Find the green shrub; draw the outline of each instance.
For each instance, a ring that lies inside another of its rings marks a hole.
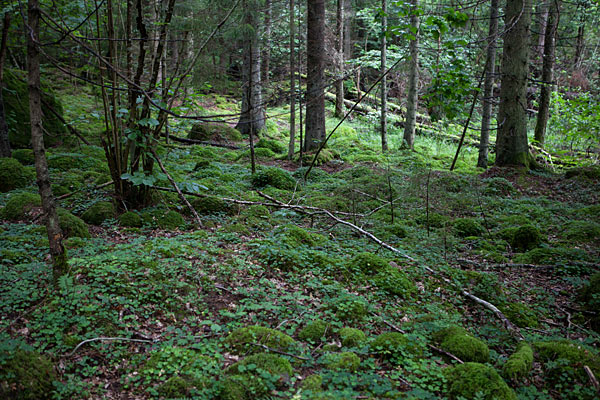
[[[416,292],[416,286],[406,273],[388,265],[386,268],[373,277],[373,282],[376,287],[390,294],[403,297],[407,297]]]
[[[262,138],[255,144],[255,148],[265,148],[270,150],[274,153],[281,154],[287,151],[287,146],[276,140]]]
[[[32,165],[35,163],[35,159],[34,155],[33,150],[29,149],[14,149],[16,150],[12,150],[12,158],[16,159],[17,160],[23,165]]]
[[[460,218],[453,221],[453,231],[455,235],[460,237],[479,236],[484,232],[484,228],[482,226],[477,220],[469,218]]]
[[[349,262],[348,266],[350,271],[358,272],[367,275],[374,275],[380,272],[388,269],[389,265],[389,261],[379,256],[372,253],[366,252],[362,252],[353,257]]]
[[[135,212],[131,211],[128,211],[124,213],[119,217],[119,224],[124,227],[133,227],[137,228],[141,227],[143,223],[141,218],[140,215]]]
[[[289,336],[276,330],[259,326],[248,326],[250,327],[239,328],[231,332],[225,340],[226,344],[231,347],[235,354],[250,354],[259,352],[261,348],[251,344],[254,343],[262,344],[271,348],[284,351],[294,344],[294,340]]]
[[[537,358],[547,363],[546,367],[551,370],[551,376],[564,374],[578,380],[583,382],[587,381],[587,375],[583,370],[583,366],[587,365],[597,377],[600,373],[600,357],[579,344],[564,340],[562,341],[553,341],[537,342],[533,343]],[[564,362],[548,363],[561,360]]]
[[[320,320],[315,320],[310,323],[303,328],[298,334],[298,336],[301,340],[313,342],[319,342],[326,334],[330,329],[329,324],[324,321]]]
[[[466,362],[479,362],[484,363],[489,360],[489,348],[484,342],[476,338],[463,328],[458,326],[450,326],[439,331],[434,334],[434,340],[440,344],[440,348],[456,356]]]
[[[199,123],[193,125],[188,135],[189,139],[204,141],[227,141],[238,142],[242,140],[242,136],[239,131],[225,124],[219,124],[213,123],[209,124],[203,123]]]
[[[342,370],[347,371],[354,372],[358,370],[360,366],[360,359],[355,353],[349,352],[342,352],[340,353],[326,353],[320,360],[321,363],[325,365],[325,367],[331,370]]]
[[[349,327],[346,327],[339,330],[338,334],[341,342],[343,346],[348,347],[356,347],[360,345],[365,342],[367,337],[364,332],[358,329]]]
[[[517,228],[514,232],[510,241],[511,246],[515,251],[524,252],[532,249],[539,246],[541,243],[542,239],[541,235],[539,231],[535,226],[531,225],[525,225]]]
[[[36,352],[30,351],[18,350],[10,355],[7,361],[0,365],[0,397],[7,399],[25,400],[52,399],[54,390],[53,385],[53,381],[57,379],[53,366],[50,360],[44,356]]]
[[[37,194],[26,192],[17,193],[11,194],[4,208],[0,209],[0,217],[9,220],[21,220],[25,219],[32,208],[41,206],[41,200],[39,195]]]
[[[0,192],[6,192],[29,185],[30,182],[23,166],[20,162],[13,158],[0,158]]]
[[[447,381],[447,394],[451,400],[466,399],[499,400],[516,400],[517,397],[511,388],[504,381],[494,368],[483,364],[468,362],[443,370]]]
[[[68,211],[64,209],[60,208],[57,211],[59,222],[60,227],[65,237],[76,237],[87,238],[91,237],[89,232],[88,227],[84,221],[72,214]]]
[[[83,213],[81,218],[88,224],[99,225],[107,219],[113,218],[115,215],[115,211],[114,207],[112,203],[107,201],[100,201],[95,203]]]
[[[518,346],[515,352],[508,359],[503,368],[503,372],[504,376],[514,381],[522,380],[528,376],[533,364],[533,351],[530,345],[523,341]]]
[[[288,171],[275,167],[267,167],[254,174],[251,179],[253,186],[260,188],[269,185],[282,190],[293,190],[296,186],[296,182]]]

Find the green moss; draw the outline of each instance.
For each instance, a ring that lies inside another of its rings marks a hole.
[[[224,342],[237,354],[257,353],[262,348],[252,345],[252,343],[262,344],[268,347],[284,351],[294,344],[294,340],[289,336],[276,330],[259,326],[248,326],[250,327],[239,328],[231,332]]]
[[[296,182],[289,172],[276,167],[268,167],[262,169],[252,176],[251,180],[254,187],[260,188],[269,185],[282,190],[293,190],[296,186]]]
[[[0,209],[0,217],[9,220],[21,220],[25,219],[32,208],[41,206],[41,200],[39,195],[37,194],[26,192],[22,192],[20,193],[15,193],[10,196],[4,208]]]
[[[32,149],[16,149],[12,151],[12,158],[13,158],[17,160],[23,165],[33,165],[35,162],[35,157]]]
[[[503,368],[503,373],[505,377],[515,381],[521,380],[527,377],[533,365],[533,351],[530,345],[523,341],[518,346],[515,352],[508,359]]]
[[[509,303],[500,307],[500,309],[506,316],[510,321],[519,327],[524,328],[537,328],[539,324],[537,316],[533,310],[525,304],[519,303]]]
[[[567,226],[565,233],[565,237],[569,240],[579,242],[589,242],[594,241],[600,238],[600,224],[594,222],[588,221],[571,221]]]
[[[251,233],[250,232],[246,226],[240,223],[234,223],[232,224],[228,224],[223,226],[221,229],[222,232],[231,233],[237,233],[243,235],[248,235]]]
[[[273,158],[277,155],[271,149],[265,148],[255,148],[254,153],[255,159],[268,159]],[[240,153],[238,157],[236,157],[235,161],[238,161],[244,158],[246,159],[250,159],[251,155],[251,150],[247,150],[241,153]]]
[[[536,248],[525,253],[517,255],[514,259],[515,263],[534,264],[544,264],[549,265],[567,262],[580,261],[585,261],[589,260],[589,256],[584,250],[575,248],[562,248],[564,247],[550,248],[542,247],[540,248]]]
[[[36,352],[30,351],[18,350],[9,356],[10,359],[0,365],[0,397],[7,399],[26,400],[50,399],[53,398],[53,381],[57,379],[53,366],[50,360],[44,356]]]
[[[198,213],[202,215],[209,215],[219,213],[231,214],[236,212],[239,208],[231,205],[225,201],[217,197],[211,196],[196,198],[192,199],[191,204]]]
[[[495,274],[491,273],[468,270],[466,271],[459,271],[460,276],[458,277],[459,281],[468,287],[468,288],[473,294],[486,300],[497,298],[502,296],[502,289],[499,283],[498,278]]]
[[[309,391],[315,393],[321,392],[323,390],[322,386],[323,382],[322,376],[315,374],[307,376],[302,382],[301,387],[302,391]]]
[[[375,286],[389,294],[404,297],[408,297],[416,292],[416,286],[406,273],[390,266],[388,266],[373,277],[373,282]]]
[[[189,384],[186,380],[179,376],[173,376],[163,383],[157,387],[157,391],[159,395],[168,398],[175,398],[184,397],[189,395]]]
[[[29,185],[30,182],[23,166],[20,162],[13,158],[0,158],[0,192],[6,192]]]
[[[555,341],[537,342],[533,343],[537,358],[548,363],[546,367],[551,370],[552,375],[562,373],[577,378],[581,381],[587,381],[587,376],[582,367],[587,365],[597,377],[600,373],[600,357],[581,345],[572,342],[566,341]],[[562,361],[562,362],[549,363],[547,362]]]
[[[439,343],[441,348],[453,354],[465,362],[479,362],[486,363],[489,359],[489,348],[484,342],[476,338],[463,328],[458,326],[451,326],[438,331],[433,336],[434,340]]]
[[[204,141],[227,141],[238,142],[242,140],[242,136],[240,132],[233,128],[225,124],[211,124],[199,123],[194,125],[193,125],[188,135],[189,139]]]
[[[342,352],[340,353],[328,353],[323,356],[320,361],[327,368],[331,370],[343,370],[353,372],[357,371],[359,369],[361,360],[355,353],[349,352]]]
[[[539,231],[535,226],[528,224],[517,228],[510,239],[510,243],[514,251],[523,252],[538,247],[541,243],[542,239],[541,235]]]
[[[138,213],[132,211],[128,211],[124,213],[119,217],[119,224],[124,227],[129,227],[138,228],[142,226],[142,219]]]
[[[596,166],[581,167],[573,168],[566,171],[565,176],[568,180],[572,178],[577,177],[585,178],[593,180],[600,180],[600,167],[595,165]]]
[[[293,374],[293,369],[289,361],[279,356],[268,353],[259,353],[247,357],[229,367],[224,373],[232,378],[226,379],[222,382],[221,398],[235,400],[250,398],[261,397],[268,393],[270,385],[282,388]],[[270,380],[267,385],[266,379]]]
[[[249,370],[246,368],[240,368],[241,366],[248,367],[252,365],[256,366],[254,368],[269,372],[272,375],[283,375],[292,376],[293,372],[293,369],[289,361],[282,357],[269,353],[258,353],[249,356],[229,367],[226,372],[229,374],[239,374]]]
[[[287,146],[276,140],[262,138],[255,144],[255,148],[265,148],[271,150],[273,153],[282,154],[287,151]]]
[[[412,341],[404,334],[397,332],[388,332],[378,335],[370,345],[370,351],[380,357],[384,359],[399,360],[404,357],[408,357],[412,356],[421,357],[423,354],[423,347],[419,344]]]
[[[384,232],[388,233],[388,235],[394,236],[397,238],[404,238],[407,236],[407,232],[406,227],[402,224],[398,223],[394,223],[394,224],[384,226],[383,228]]]
[[[83,240],[82,238],[76,237],[66,239],[63,243],[64,243],[65,248],[70,249],[82,248],[86,246],[87,245],[87,241]]]
[[[99,225],[107,219],[114,218],[115,214],[115,210],[113,204],[107,201],[100,201],[95,203],[82,214],[82,218],[86,223],[95,225]]]
[[[389,266],[389,260],[386,259],[372,253],[366,252],[362,252],[353,257],[349,262],[348,266],[351,271],[357,272],[368,275],[374,275],[382,271],[386,270]]]
[[[309,232],[302,228],[296,225],[288,224],[280,227],[279,231],[282,232],[280,241],[287,244],[292,247],[296,247],[304,245],[311,247],[315,246],[320,243],[322,243],[325,239],[322,235],[316,234]]]
[[[516,194],[516,190],[511,182],[506,179],[502,177],[493,177],[482,180],[485,184],[485,188],[483,189],[483,193],[490,196],[510,196]]]
[[[429,226],[432,228],[441,228],[445,227],[449,220],[447,216],[434,212],[429,212]],[[425,212],[416,218],[414,221],[420,225],[425,226],[427,225],[427,216]]]
[[[262,205],[253,205],[243,210],[240,214],[240,219],[245,220],[251,218],[266,218],[270,217],[270,211],[266,206]]]
[[[315,166],[320,166],[329,162],[335,159],[339,155],[331,149],[327,148],[323,148],[317,157],[317,159],[315,162]],[[304,152],[302,156],[302,161],[304,165],[308,165],[312,164],[315,154],[316,153],[310,152]],[[298,162],[300,157],[299,152],[294,158],[295,161]]]
[[[367,337],[364,332],[358,329],[349,327],[341,328],[338,333],[341,342],[343,346],[348,347],[356,347],[360,345],[365,342]]]
[[[329,324],[322,320],[315,320],[310,323],[303,328],[298,334],[298,336],[301,340],[313,342],[320,342],[321,338],[323,338],[330,329]]]
[[[358,322],[363,320],[368,313],[368,304],[366,300],[359,296],[349,295],[343,295],[337,298],[333,299],[331,303],[328,307],[333,309],[339,319],[343,321],[353,321]]]
[[[252,394],[250,391],[252,387],[252,383],[247,375],[229,375],[219,381],[219,400],[245,400],[250,399]]]
[[[477,236],[481,235],[484,231],[484,229],[480,223],[476,220],[471,218],[460,218],[453,221],[453,231],[456,236],[462,237]]]
[[[447,381],[447,394],[451,400],[464,399],[503,400],[516,400],[517,398],[514,392],[504,381],[494,368],[489,366],[477,363],[468,362],[443,370]]]
[[[155,224],[158,228],[166,230],[172,230],[180,228],[185,225],[185,221],[183,217],[178,213],[171,210],[158,209],[148,212],[147,211],[142,213],[142,218],[144,222],[152,225]]]
[[[59,208],[57,211],[59,222],[60,227],[66,237],[76,237],[87,238],[91,237],[89,232],[88,227],[84,221],[77,217],[72,214],[65,209]]]

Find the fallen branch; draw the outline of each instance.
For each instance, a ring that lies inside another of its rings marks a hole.
[[[209,146],[225,148],[237,150],[242,148],[236,145],[220,143],[212,141],[204,141],[192,139],[185,138],[181,138],[176,136],[170,135],[169,139],[174,141],[191,145],[197,144],[202,145],[209,145]],[[166,137],[166,134],[162,134],[161,136]]]
[[[80,192],[86,188],[82,188],[75,191],[61,195],[61,196],[56,197],[56,200],[62,200],[70,197],[79,192]],[[95,190],[103,188],[111,185],[115,182],[111,180],[111,181],[102,184],[91,188],[93,190]]]
[[[598,393],[600,393],[600,384],[599,382],[592,371],[589,366],[585,365],[583,368],[586,373],[587,374],[591,384],[592,384]]]
[[[137,339],[121,337],[95,337],[97,338],[88,339],[81,342],[69,353],[69,357],[73,355],[80,347],[87,343],[98,341],[125,341],[145,343],[156,343],[158,340]]]
[[[250,344],[255,346],[260,347],[268,351],[276,353],[283,355],[285,355],[296,358],[302,360],[307,361],[310,359],[305,357],[304,357],[285,352],[277,349],[271,348],[263,344],[257,343],[250,343]]]

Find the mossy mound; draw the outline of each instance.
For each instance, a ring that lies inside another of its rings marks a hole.
[[[516,400],[517,397],[512,389],[505,382],[494,368],[483,364],[471,362],[467,362],[444,370],[444,374],[447,381],[447,395],[451,400],[462,399],[504,400]]]
[[[332,309],[340,320],[345,321],[353,321],[358,322],[363,320],[368,313],[368,303],[364,298],[353,295],[343,295],[332,300],[331,304],[328,307]]]
[[[235,233],[243,235],[250,235],[250,231],[249,230],[244,224],[238,223],[232,223],[234,224],[229,224],[222,226],[221,231],[221,232],[230,233]]]
[[[521,328],[537,328],[539,325],[538,318],[535,312],[528,306],[522,303],[515,302],[517,303],[508,303],[504,305],[500,306],[500,309],[510,321],[516,325]]]
[[[364,332],[358,329],[349,327],[346,327],[339,330],[338,335],[343,346],[348,347],[355,347],[359,346],[365,342],[367,338]]]
[[[262,138],[255,144],[255,148],[265,148],[270,150],[274,153],[281,154],[287,151],[287,146],[276,140]]]
[[[320,151],[314,164],[316,166],[320,166],[329,162],[335,159],[339,155],[331,149],[325,148]],[[302,156],[302,162],[304,165],[308,165],[312,164],[315,154],[314,152],[304,152]],[[294,157],[294,161],[298,162],[300,161],[300,157],[299,153]]]
[[[57,379],[53,366],[50,360],[37,352],[18,350],[9,356],[9,360],[0,365],[0,397],[7,399],[28,400],[49,399],[53,398],[53,381]]]
[[[411,341],[406,335],[398,332],[387,332],[379,335],[369,344],[370,352],[383,359],[398,360],[403,357],[413,357],[411,356],[421,357],[423,353],[423,348],[421,345]]]
[[[301,389],[304,391],[309,391],[313,393],[317,393],[322,391],[323,378],[320,375],[314,374],[306,377],[303,381],[301,385]]]
[[[20,193],[15,193],[10,196],[4,208],[0,209],[0,217],[3,219],[16,221],[26,219],[28,213],[35,207],[41,207],[41,200],[39,195],[37,194],[26,192],[22,192]]]
[[[30,182],[23,166],[20,162],[13,158],[0,158],[0,192],[7,192],[17,188],[28,186]]]
[[[561,247],[553,248],[539,247],[522,254],[517,255],[514,259],[515,263],[534,264],[542,264],[551,265],[565,262],[582,261],[587,261],[591,258],[584,250],[575,248],[565,248]]]
[[[31,131],[28,88],[26,78],[22,72],[8,69],[5,69],[2,92],[6,118],[9,130],[8,132],[10,144],[13,149],[26,148],[31,148]],[[42,123],[44,130],[44,142],[47,148],[53,146],[61,142],[67,131],[63,124],[50,109],[50,107],[56,111],[59,115],[63,116],[63,107],[53,93],[43,87],[42,96]]]
[[[565,233],[565,237],[569,240],[577,242],[591,242],[600,239],[600,224],[594,222],[588,221],[571,221],[567,226]]]
[[[489,360],[489,349],[486,343],[476,338],[463,328],[458,326],[451,326],[438,331],[433,336],[435,341],[439,343],[440,348],[456,356],[466,362],[479,362],[484,363]]]
[[[240,208],[231,205],[225,201],[217,197],[211,196],[196,198],[192,199],[190,203],[199,214],[204,215],[210,215],[219,213],[228,214],[232,214],[238,211]]]
[[[185,221],[183,217],[178,213],[174,211],[165,209],[155,209],[151,210],[143,210],[141,213],[142,220],[144,224],[157,227],[161,229],[168,230],[173,230],[181,228],[185,225]]]
[[[305,326],[298,334],[298,336],[301,340],[313,342],[319,342],[326,334],[330,329],[330,327],[328,323],[322,320],[315,320]]]
[[[135,212],[131,211],[128,211],[124,213],[119,217],[119,224],[124,227],[129,227],[138,228],[142,226],[143,224],[142,217],[141,219],[140,215]]]
[[[523,341],[518,346],[515,352],[508,359],[503,368],[503,372],[504,376],[514,381],[518,381],[526,378],[531,370],[533,363],[533,351],[530,345]]]
[[[584,364],[588,366],[597,377],[600,373],[600,356],[578,344],[572,342],[566,341],[557,341],[535,342],[533,346],[536,352],[536,357],[545,362],[555,362],[546,365],[552,376],[565,375],[581,381],[587,381],[587,376],[583,369]]]
[[[586,167],[579,167],[570,169],[566,171],[565,176],[568,180],[575,177],[580,177],[585,179],[596,180],[600,180],[600,166],[590,166]]]
[[[502,295],[502,288],[498,280],[498,278],[495,274],[491,273],[468,270],[466,271],[459,271],[460,276],[458,277],[459,281],[468,287],[469,291],[473,293],[473,294],[486,300],[497,298]]]
[[[59,222],[60,227],[65,237],[74,237],[87,238],[91,237],[89,232],[88,227],[84,221],[71,213],[65,209],[59,208],[57,211]]]
[[[367,275],[374,275],[382,271],[386,270],[389,266],[389,260],[369,252],[363,252],[358,254],[351,259],[348,264],[348,269],[352,271]]]
[[[325,241],[325,238],[321,235],[309,232],[306,230],[296,225],[288,224],[283,226],[278,229],[281,232],[280,239],[281,242],[285,243],[291,247],[306,246],[312,247],[317,245]]]
[[[90,207],[83,213],[81,217],[86,223],[94,225],[99,225],[107,219],[114,218],[115,214],[115,210],[113,204],[107,201],[99,201]]]
[[[252,176],[251,181],[253,186],[260,188],[269,185],[282,190],[293,190],[296,186],[296,182],[289,172],[277,167],[268,167],[262,169]]]
[[[259,352],[261,348],[252,344],[253,343],[262,344],[271,348],[284,351],[294,344],[294,340],[289,336],[283,333],[273,329],[259,326],[248,326],[250,327],[239,328],[231,332],[224,342],[237,354],[242,354],[255,353]]]
[[[357,371],[359,369],[361,360],[355,353],[349,352],[343,352],[339,353],[326,353],[319,361],[328,369],[333,370],[341,370],[353,372]]]
[[[591,276],[588,283],[582,287],[579,294],[579,298],[589,311],[595,310],[596,311],[600,309],[600,272]]]
[[[533,225],[528,224],[516,228],[512,234],[509,241],[514,251],[520,252],[524,252],[530,250],[539,246],[542,241],[542,237],[540,231]]]
[[[270,159],[275,157],[276,155],[277,154],[270,149],[266,148],[256,148],[255,147],[254,152],[255,159]],[[235,161],[238,161],[242,159],[250,159],[251,157],[251,150],[247,150],[243,152],[242,151],[239,156],[235,158]]]
[[[33,165],[35,162],[35,157],[32,149],[16,149],[12,151],[12,158],[13,158],[17,160],[23,165]]]
[[[483,189],[483,193],[490,196],[510,196],[516,194],[516,190],[511,182],[506,179],[502,177],[493,177],[482,180],[485,184],[485,188]]]
[[[406,273],[390,266],[387,267],[373,277],[373,284],[379,289],[389,294],[404,297],[408,297],[417,291],[416,286]]]
[[[204,141],[225,141],[238,142],[242,140],[242,136],[239,131],[225,124],[211,124],[199,123],[193,125],[188,135],[189,139]]]
[[[282,388],[293,374],[293,369],[289,361],[282,357],[269,353],[257,353],[249,356],[227,368],[224,374],[240,377],[244,383],[245,391],[244,396],[251,394],[255,396],[260,396],[266,394],[269,386],[264,379],[270,379],[270,385]],[[233,399],[236,397],[228,397]]]
[[[379,235],[384,238],[391,239],[404,238],[408,235],[406,227],[400,223],[396,223],[392,224],[386,225],[379,229]]]
[[[444,215],[440,214],[436,212],[430,212],[428,219],[426,213],[424,213],[415,218],[416,223],[423,226],[427,226],[427,222],[429,222],[429,228],[442,228],[446,226],[449,222],[450,218]]]
[[[477,236],[481,235],[484,231],[484,229],[480,223],[476,220],[471,218],[460,218],[453,221],[453,231],[456,236],[461,237]]]

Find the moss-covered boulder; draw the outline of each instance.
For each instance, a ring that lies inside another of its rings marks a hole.
[[[277,154],[270,149],[266,148],[256,148],[255,147],[254,154],[255,159],[270,159],[275,157],[276,155]],[[252,154],[250,149],[240,153],[235,159],[235,161],[238,161],[242,159],[250,159]]]
[[[459,273],[458,279],[462,284],[466,286],[471,293],[486,300],[495,299],[503,295],[502,288],[496,275],[492,273],[469,270],[461,271]]]
[[[338,333],[341,343],[345,347],[357,347],[361,345],[365,342],[367,338],[364,332],[359,329],[349,327],[345,327],[340,329]]]
[[[88,227],[84,221],[71,213],[65,209],[59,208],[57,211],[59,222],[60,227],[65,237],[74,237],[87,238],[91,237],[89,232]]]
[[[315,320],[305,326],[298,334],[298,336],[301,340],[313,342],[318,342],[330,331],[330,327],[328,323],[322,320]]]
[[[16,159],[17,160],[23,165],[32,165],[35,163],[35,159],[34,155],[33,150],[29,149],[14,149],[16,150],[12,150],[12,158]]]
[[[444,370],[444,374],[447,381],[447,395],[452,400],[462,399],[503,400],[516,400],[517,396],[514,392],[506,383],[494,368],[480,363],[467,362]]]
[[[262,169],[252,176],[251,180],[253,187],[261,188],[269,185],[282,190],[293,190],[296,186],[296,182],[289,172],[277,167],[268,167]]]
[[[0,158],[0,192],[7,192],[17,188],[25,187],[31,183],[22,164],[14,158]]]
[[[302,382],[301,388],[304,392],[309,391],[313,393],[317,393],[322,391],[323,378],[320,375],[315,374],[307,376]]]
[[[242,140],[242,136],[239,131],[225,124],[221,124],[213,123],[209,124],[205,123],[199,123],[193,125],[188,135],[189,139],[204,141],[216,141],[220,142],[223,141],[238,142]]]
[[[404,297],[408,297],[415,293],[417,289],[414,283],[405,272],[401,271],[394,267],[388,266],[373,277],[373,284],[379,289],[389,294]]]
[[[196,198],[192,199],[190,203],[199,214],[204,215],[209,215],[221,213],[224,214],[233,214],[240,209],[234,205],[231,205],[225,201],[220,198],[212,196],[205,196],[207,197]]]
[[[288,245],[291,247],[295,248],[299,246],[306,246],[313,247],[325,241],[325,237],[319,234],[310,232],[305,229],[293,224],[287,224],[278,228],[279,237],[279,241]]]
[[[287,151],[287,146],[280,142],[279,141],[265,138],[261,138],[255,145],[255,148],[265,148],[270,150],[274,153],[281,154]]]
[[[412,340],[407,336],[398,332],[387,332],[379,335],[369,344],[370,352],[383,359],[392,360],[399,360],[404,357],[422,357],[424,349],[422,345]]]
[[[253,343],[262,344],[270,348],[285,351],[294,344],[294,340],[289,336],[279,331],[269,328],[258,326],[248,326],[250,327],[239,328],[231,332],[225,340],[225,344],[229,346],[235,354],[247,354],[256,353],[262,351],[261,347],[253,345]]]
[[[9,139],[11,147],[15,149],[31,147],[31,130],[29,108],[29,99],[27,81],[26,76],[20,71],[6,69],[5,71],[2,92],[6,118],[9,130]],[[45,85],[42,85],[42,122],[44,129],[44,142],[47,148],[62,142],[67,131],[64,125],[60,120],[51,110],[52,109],[62,116],[63,112],[62,105],[52,92],[47,89]]]
[[[4,208],[0,209],[0,217],[3,219],[16,221],[26,219],[28,213],[35,207],[41,207],[41,200],[38,194],[27,192],[17,193],[11,194]]]
[[[343,321],[349,321],[360,322],[365,318],[369,310],[369,303],[362,297],[349,294],[345,294],[333,299],[327,307],[335,312],[338,318]]]
[[[461,237],[477,236],[481,235],[484,231],[483,227],[477,220],[470,218],[460,218],[453,221],[453,231],[456,236]]]
[[[53,398],[54,387],[52,382],[57,379],[52,362],[44,356],[36,352],[32,351],[17,350],[8,357],[8,359],[0,363],[0,397],[5,399],[28,400],[41,400]]]
[[[100,201],[95,203],[84,212],[81,217],[86,223],[94,225],[99,225],[107,219],[114,218],[115,214],[115,210],[113,204],[107,201]]]
[[[166,230],[173,230],[181,228],[185,225],[185,221],[181,214],[171,210],[160,208],[156,209],[146,209],[141,212],[141,217],[144,224]]]
[[[503,367],[503,372],[504,376],[514,381],[518,381],[526,378],[531,370],[533,363],[533,351],[530,345],[523,341],[518,346],[516,350],[509,358]]]
[[[249,356],[225,369],[225,374],[240,378],[238,382],[243,384],[245,390],[241,391],[237,387],[235,391],[239,393],[243,392],[245,396],[253,395],[253,397],[265,395],[268,391],[269,386],[284,387],[289,380],[293,375],[293,370],[292,366],[288,360],[275,354],[267,353],[258,353]],[[264,381],[269,378],[270,383]],[[236,399],[230,396],[229,399]],[[243,399],[247,397],[240,397]]]
[[[477,362],[484,363],[489,361],[489,349],[486,343],[481,340],[476,338],[463,328],[459,326],[451,326],[434,333],[433,337],[435,341],[439,343],[440,348],[456,356],[466,362]]]
[[[583,369],[584,364],[588,366],[596,376],[600,376],[600,357],[591,350],[579,344],[565,340],[560,340],[556,341],[534,342],[533,346],[536,352],[536,358],[546,363],[546,367],[551,377],[565,376],[575,380],[576,379],[582,382],[587,382],[587,376]]]
[[[578,167],[570,169],[566,171],[565,176],[567,179],[571,179],[575,177],[578,177],[586,179],[595,180],[600,180],[600,166],[596,165],[591,166],[583,167]]]
[[[141,227],[143,224],[142,217],[141,219],[140,215],[135,212],[131,211],[128,211],[119,216],[118,221],[119,219],[119,224],[124,227],[137,228]]]
[[[491,177],[483,180],[485,186],[483,190],[483,193],[490,196],[510,196],[516,194],[516,190],[511,182],[506,179],[502,177]]]
[[[510,239],[510,243],[514,251],[523,252],[538,247],[542,241],[542,237],[540,232],[534,225],[528,224],[519,227],[514,231]]]
[[[361,360],[355,353],[351,352],[341,352],[339,353],[327,353],[321,357],[320,361],[327,369],[334,370],[343,370],[353,372],[357,371],[359,369]]]
[[[348,268],[351,272],[363,274],[368,275],[374,275],[381,271],[386,270],[389,266],[389,260],[372,253],[366,252],[356,254],[348,263]]]

